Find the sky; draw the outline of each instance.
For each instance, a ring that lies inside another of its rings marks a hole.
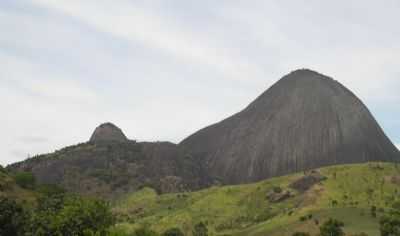
[[[218,0],[168,0],[106,0],[0,0],[0,102],[2,131],[0,137],[0,164],[4,165],[19,161],[36,154],[52,152],[65,146],[87,141],[97,125],[110,121],[120,127],[129,138],[141,141],[167,141],[177,142],[201,128],[223,119],[239,111],[284,75],[299,68],[309,68],[334,78],[354,92],[368,107],[393,143],[400,145],[400,43],[400,1],[343,0],[333,1],[307,0]]]

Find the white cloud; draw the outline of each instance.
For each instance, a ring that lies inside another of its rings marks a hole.
[[[262,69],[247,61],[233,55],[234,48],[226,48],[226,44],[221,44],[214,40],[212,35],[197,34],[189,28],[182,28],[182,25],[167,18],[162,18],[148,9],[141,8],[127,1],[119,1],[117,5],[113,2],[97,1],[93,0],[89,1],[69,0],[60,1],[50,0],[34,0],[33,2],[38,3],[45,7],[56,10],[76,18],[100,31],[106,32],[133,42],[140,42],[148,47],[164,50],[179,58],[183,62],[200,63],[212,67],[229,77],[239,79],[254,78],[263,74]]]

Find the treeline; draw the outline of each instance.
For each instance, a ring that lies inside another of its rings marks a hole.
[[[80,197],[76,195],[70,194],[55,186],[41,186],[39,190],[39,196],[36,203],[32,206],[24,204],[18,203],[15,200],[4,197],[0,197],[0,235],[21,236],[62,236],[66,235],[87,236],[95,235],[102,236],[108,235],[110,227],[114,225],[115,221],[108,203],[101,200]]]
[[[160,235],[146,227],[138,229],[131,233],[129,233],[114,227],[116,222],[108,203],[101,200],[81,197],[76,195],[67,193],[57,186],[42,186],[37,189],[40,195],[35,206],[29,206],[19,203],[12,199],[4,197],[0,197],[0,236],[184,236],[184,233],[178,228],[171,228]],[[192,236],[208,236],[208,230],[204,223],[200,222],[193,229]]]
[[[5,169],[0,166],[0,171],[8,176],[12,177],[17,185],[22,188],[29,190],[35,195],[36,201],[28,203],[24,199],[17,201],[8,197],[0,195],[0,236],[162,236],[184,236],[184,233],[178,228],[172,228],[167,230],[160,235],[146,227],[137,229],[133,232],[127,232],[115,226],[116,222],[116,217],[112,214],[111,207],[106,201],[93,198],[83,197],[75,194],[69,193],[60,187],[55,185],[37,185],[34,176],[29,172],[8,173]],[[199,222],[193,229],[192,236],[208,236],[208,230],[206,224]]]

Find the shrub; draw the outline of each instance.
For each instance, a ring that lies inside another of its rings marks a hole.
[[[162,236],[184,236],[183,232],[178,228],[172,228],[168,230],[163,233]]]
[[[320,228],[320,235],[323,236],[343,236],[345,235],[342,228],[344,225],[344,223],[335,219],[329,219],[328,221],[323,224]]]
[[[302,216],[298,219],[302,222],[309,220],[308,219],[308,217],[306,216]]]
[[[274,186],[272,189],[274,193],[281,193],[282,192],[282,188],[279,186]]]
[[[28,189],[33,189],[35,186],[35,179],[32,173],[30,172],[17,172],[14,177],[16,182],[20,187]]]
[[[193,232],[193,236],[208,236],[208,230],[206,225],[202,222],[199,223],[195,225],[192,234]]]
[[[382,236],[400,235],[400,202],[395,202],[393,205],[391,210],[380,219],[380,231]]]

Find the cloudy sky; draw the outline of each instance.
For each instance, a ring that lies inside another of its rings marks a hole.
[[[139,140],[166,140],[177,142],[198,129],[224,118],[242,109],[257,96],[284,75],[298,68],[310,68],[333,77],[352,90],[364,101],[393,142],[400,143],[400,26],[400,2],[396,0],[375,1],[363,0],[356,1],[284,0],[202,0],[129,0],[0,0],[0,99],[2,132],[0,138],[0,165],[25,159],[29,155],[50,152],[64,146],[88,140],[94,128],[102,122],[110,121],[121,127],[128,137]]]

